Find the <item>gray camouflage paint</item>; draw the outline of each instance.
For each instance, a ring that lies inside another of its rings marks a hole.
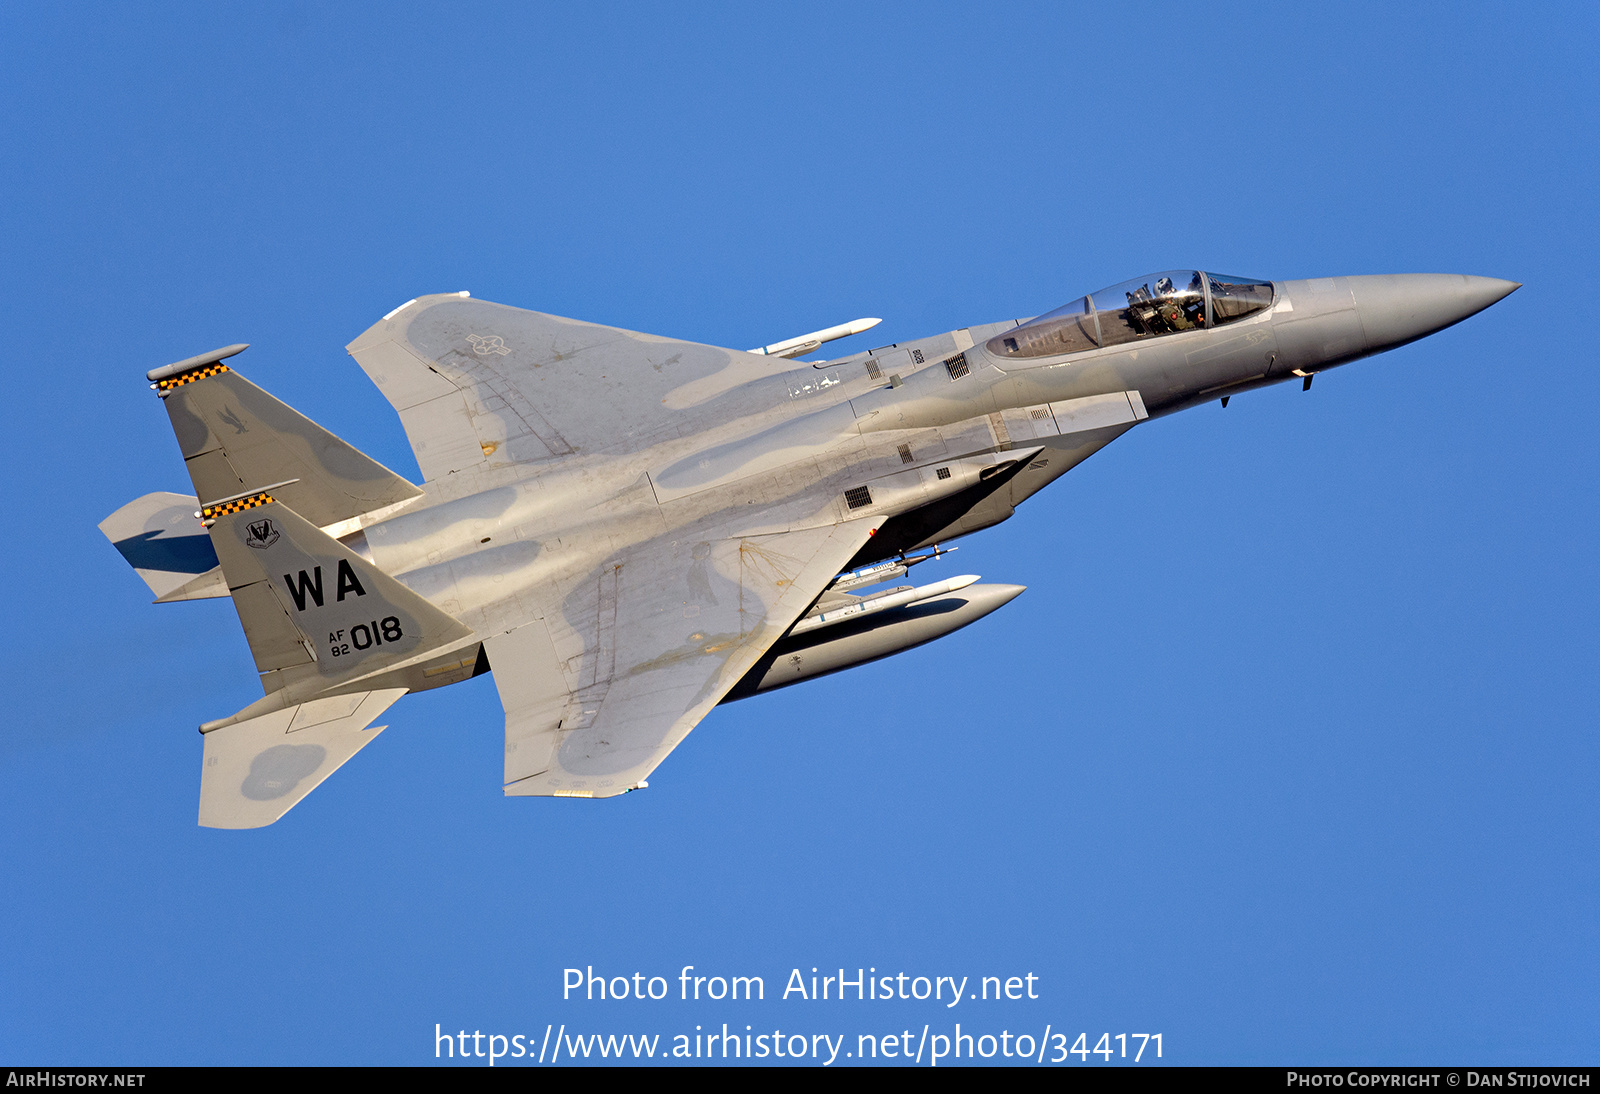
[[[1020,503],[1143,420],[1315,372],[1410,341],[1468,317],[1516,289],[1514,282],[1454,275],[1404,275],[1275,282],[1271,307],[1219,327],[1187,330],[1058,357],[996,358],[984,344],[1023,320],[974,327],[813,365],[578,322],[450,294],[420,298],[391,313],[347,348],[397,409],[427,482],[409,502],[405,483],[309,422],[287,418],[239,378],[186,396],[196,402],[232,392],[260,421],[286,420],[274,465],[311,465],[326,451],[328,489],[311,466],[299,488],[348,548],[466,627],[482,646],[507,710],[506,793],[608,796],[636,787],[716,702],[785,683],[778,642],[839,572],[1005,521]],[[827,672],[947,633],[930,610],[879,621],[904,628],[904,643],[863,625],[849,632],[857,658],[842,644],[817,663]],[[483,659],[457,641],[436,660],[364,676],[360,688],[423,690],[481,672]],[[174,407],[174,423],[191,463],[228,437],[212,423],[183,422]],[[991,611],[1021,590],[1005,585],[968,598]],[[234,480],[259,489],[265,483],[231,463]],[[866,487],[871,503],[851,506],[846,494]]]

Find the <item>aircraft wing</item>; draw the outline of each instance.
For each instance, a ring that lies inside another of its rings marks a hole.
[[[506,713],[505,793],[604,798],[636,788],[797,619],[877,529],[881,517],[829,526],[758,534],[691,535],[674,544],[657,540],[617,555],[601,569],[587,595],[595,610],[582,657],[562,660],[556,649],[562,622],[552,614],[485,641],[487,655]]]
[[[460,293],[422,297],[391,313],[346,347],[397,410],[426,480],[433,481],[477,467],[536,462],[570,454],[635,450],[662,436],[684,435],[718,419],[710,403],[716,396],[751,379],[772,374],[771,361],[758,355],[603,326],[473,299]]]
[[[722,519],[621,548],[595,570],[525,594],[514,628],[484,638],[485,649],[506,713],[506,794],[606,797],[635,788],[752,667],[825,588],[883,522],[881,517],[837,523],[832,510],[797,527],[792,512],[770,520],[741,508]],[[723,423],[731,416],[720,397],[772,373],[771,360],[749,353],[607,327],[449,294],[418,298],[391,313],[346,347],[398,411],[426,480],[453,482],[444,492],[466,492],[477,475],[500,466],[533,464],[575,454],[626,453]]]

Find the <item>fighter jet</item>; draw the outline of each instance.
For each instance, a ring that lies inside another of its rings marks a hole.
[[[392,310],[346,348],[397,411],[425,481],[410,483],[248,381],[230,365],[242,343],[151,370],[147,375],[168,413],[196,493],[155,493],[128,503],[99,526],[162,602],[231,596],[265,693],[239,712],[204,724],[199,824],[241,829],[273,823],[382,731],[369,726],[402,696],[491,672],[505,711],[504,794],[604,799],[637,789],[715,705],[878,659],[952,633],[1010,602],[1023,588],[964,577],[888,586],[957,538],[1007,520],[1023,501],[1142,422],[1256,388],[1296,380],[1421,338],[1473,315],[1520,287],[1512,281],[1457,275],[1358,276],[1276,282],[1183,269],[1099,290],[1036,318],[973,326],[827,361],[794,359],[877,321],[862,320],[741,352],[477,301],[464,292],[420,297]]]

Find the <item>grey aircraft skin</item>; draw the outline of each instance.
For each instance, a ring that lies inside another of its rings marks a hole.
[[[1023,588],[962,578],[880,589],[955,538],[1006,520],[1024,500],[1141,422],[1266,385],[1290,381],[1410,342],[1463,320],[1510,294],[1516,282],[1458,275],[1387,275],[1270,282],[1183,269],[1119,284],[1039,317],[972,327],[823,362],[790,359],[875,321],[861,321],[756,351],[732,350],[611,328],[448,294],[418,298],[391,312],[346,348],[398,411],[425,480],[418,488],[261,390],[223,363],[246,347],[235,345],[151,371],[191,475],[196,494],[152,493],[117,510],[100,527],[163,602],[231,595],[261,676],[265,697],[233,715],[204,724],[200,824],[231,829],[270,825],[380,732],[372,723],[399,697],[492,671],[505,711],[505,794],[604,798],[636,789],[714,705],[893,654],[953,632],[1011,601]]]

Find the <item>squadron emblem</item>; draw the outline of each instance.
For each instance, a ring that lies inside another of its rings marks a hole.
[[[270,518],[248,523],[247,528],[246,545],[256,549],[265,549],[278,540],[280,534],[275,528]]]

